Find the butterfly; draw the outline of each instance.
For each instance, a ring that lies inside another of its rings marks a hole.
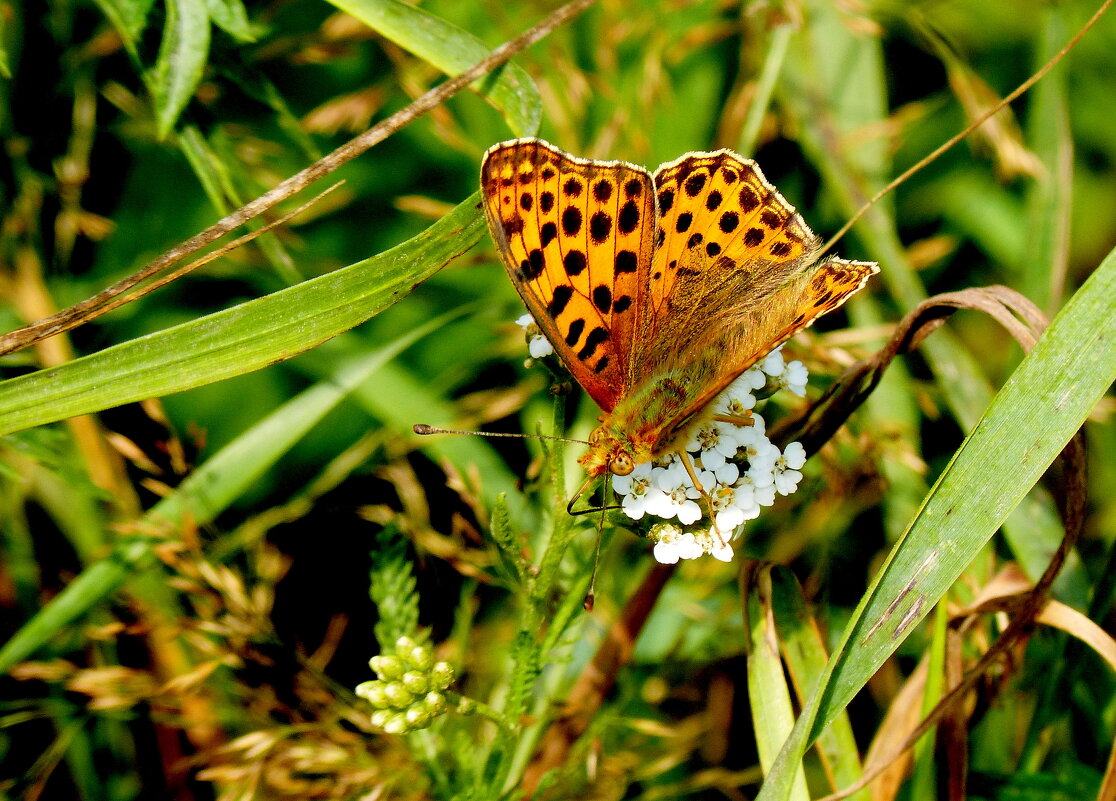
[[[482,201],[491,235],[511,281],[567,369],[603,411],[580,463],[590,476],[630,474],[636,466],[674,451],[693,474],[683,446],[691,429],[708,418],[710,402],[737,377],[780,344],[824,314],[839,307],[879,270],[875,263],[832,258],[818,261],[821,241],[754,163],[728,150],[689,153],[653,172],[626,162],[580,159],[534,137],[497,143],[484,154],[481,170]]]

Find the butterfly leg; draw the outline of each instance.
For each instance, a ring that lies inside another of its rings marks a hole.
[[[739,415],[717,414],[713,416],[713,421],[726,423],[742,427],[748,427],[754,425],[754,419],[750,413],[743,415]]]
[[[725,541],[721,534],[717,525],[715,512],[712,497],[709,493],[702,485],[698,478],[692,461],[688,453],[683,448],[675,452],[695,487],[707,504],[710,518],[712,524],[711,530],[722,547],[725,545]]]

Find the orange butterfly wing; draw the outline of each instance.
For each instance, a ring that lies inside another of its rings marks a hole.
[[[495,144],[484,156],[481,173],[484,210],[507,273],[537,322],[579,383],[608,415],[603,425],[613,446],[656,455],[668,449],[697,413],[747,368],[818,317],[840,306],[879,269],[875,264],[833,258],[817,263],[820,240],[752,162],[726,150],[691,154],[659,168],[653,176],[633,164],[577,159],[535,138]],[[587,455],[587,465],[608,464],[608,454]]]
[[[510,279],[539,325],[579,383],[602,409],[610,412],[629,389],[642,368],[633,362],[633,344],[644,325],[636,315],[647,315],[648,270],[652,260],[655,205],[651,176],[644,168],[618,162],[598,162],[574,158],[538,139],[521,139],[494,145],[484,156],[481,171],[483,203],[489,226]]]
[[[725,150],[712,153],[694,153],[659,168],[654,175],[657,203],[656,245],[650,272],[648,331],[640,340],[634,362],[641,366],[637,386],[668,374],[682,374],[689,389],[654,411],[658,419],[644,421],[659,430],[651,433],[657,453],[665,449],[683,426],[739,375],[780,344],[824,314],[840,306],[878,270],[877,264],[834,259],[816,262],[821,242],[793,207],[766,180],[755,163]],[[638,417],[640,409],[623,412]]]

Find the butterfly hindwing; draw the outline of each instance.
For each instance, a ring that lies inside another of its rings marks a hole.
[[[661,420],[660,447],[664,447],[680,427],[749,367],[821,315],[840,306],[878,270],[875,264],[834,259],[817,263],[821,242],[791,205],[766,180],[756,164],[728,151],[691,154],[660,168],[654,175],[660,211],[652,268],[650,333],[636,361],[646,370],[640,381],[671,373],[686,375],[689,391],[672,403]]]
[[[642,168],[618,162],[596,162],[576,159],[534,138],[497,144],[485,154],[481,174],[484,209],[509,277],[540,326],[578,381],[603,410],[610,411],[630,387],[638,367],[633,362],[633,344],[642,325],[637,315],[647,312],[646,290],[653,246],[654,198],[650,174]]]

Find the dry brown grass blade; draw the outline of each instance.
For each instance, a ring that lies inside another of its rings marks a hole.
[[[545,774],[564,763],[571,747],[586,729],[614,683],[619,669],[630,660],[636,639],[667,582],[674,573],[677,566],[656,563],[651,568],[639,588],[634,592],[609,630],[592,660],[582,672],[570,693],[563,713],[553,721],[544,736],[538,753],[525,772],[521,786],[524,796],[530,797]]]
[[[91,297],[60,312],[0,336],[0,355],[15,351],[54,335],[74,328],[103,314],[120,295],[161,273],[175,264],[301,191],[307,186],[353,159],[420,117],[438,107],[452,96],[586,9],[597,0],[571,0],[529,30],[493,50],[489,55],[468,69],[427,92],[407,106],[230,214],[213,225],[163,254],[129,277]]]

